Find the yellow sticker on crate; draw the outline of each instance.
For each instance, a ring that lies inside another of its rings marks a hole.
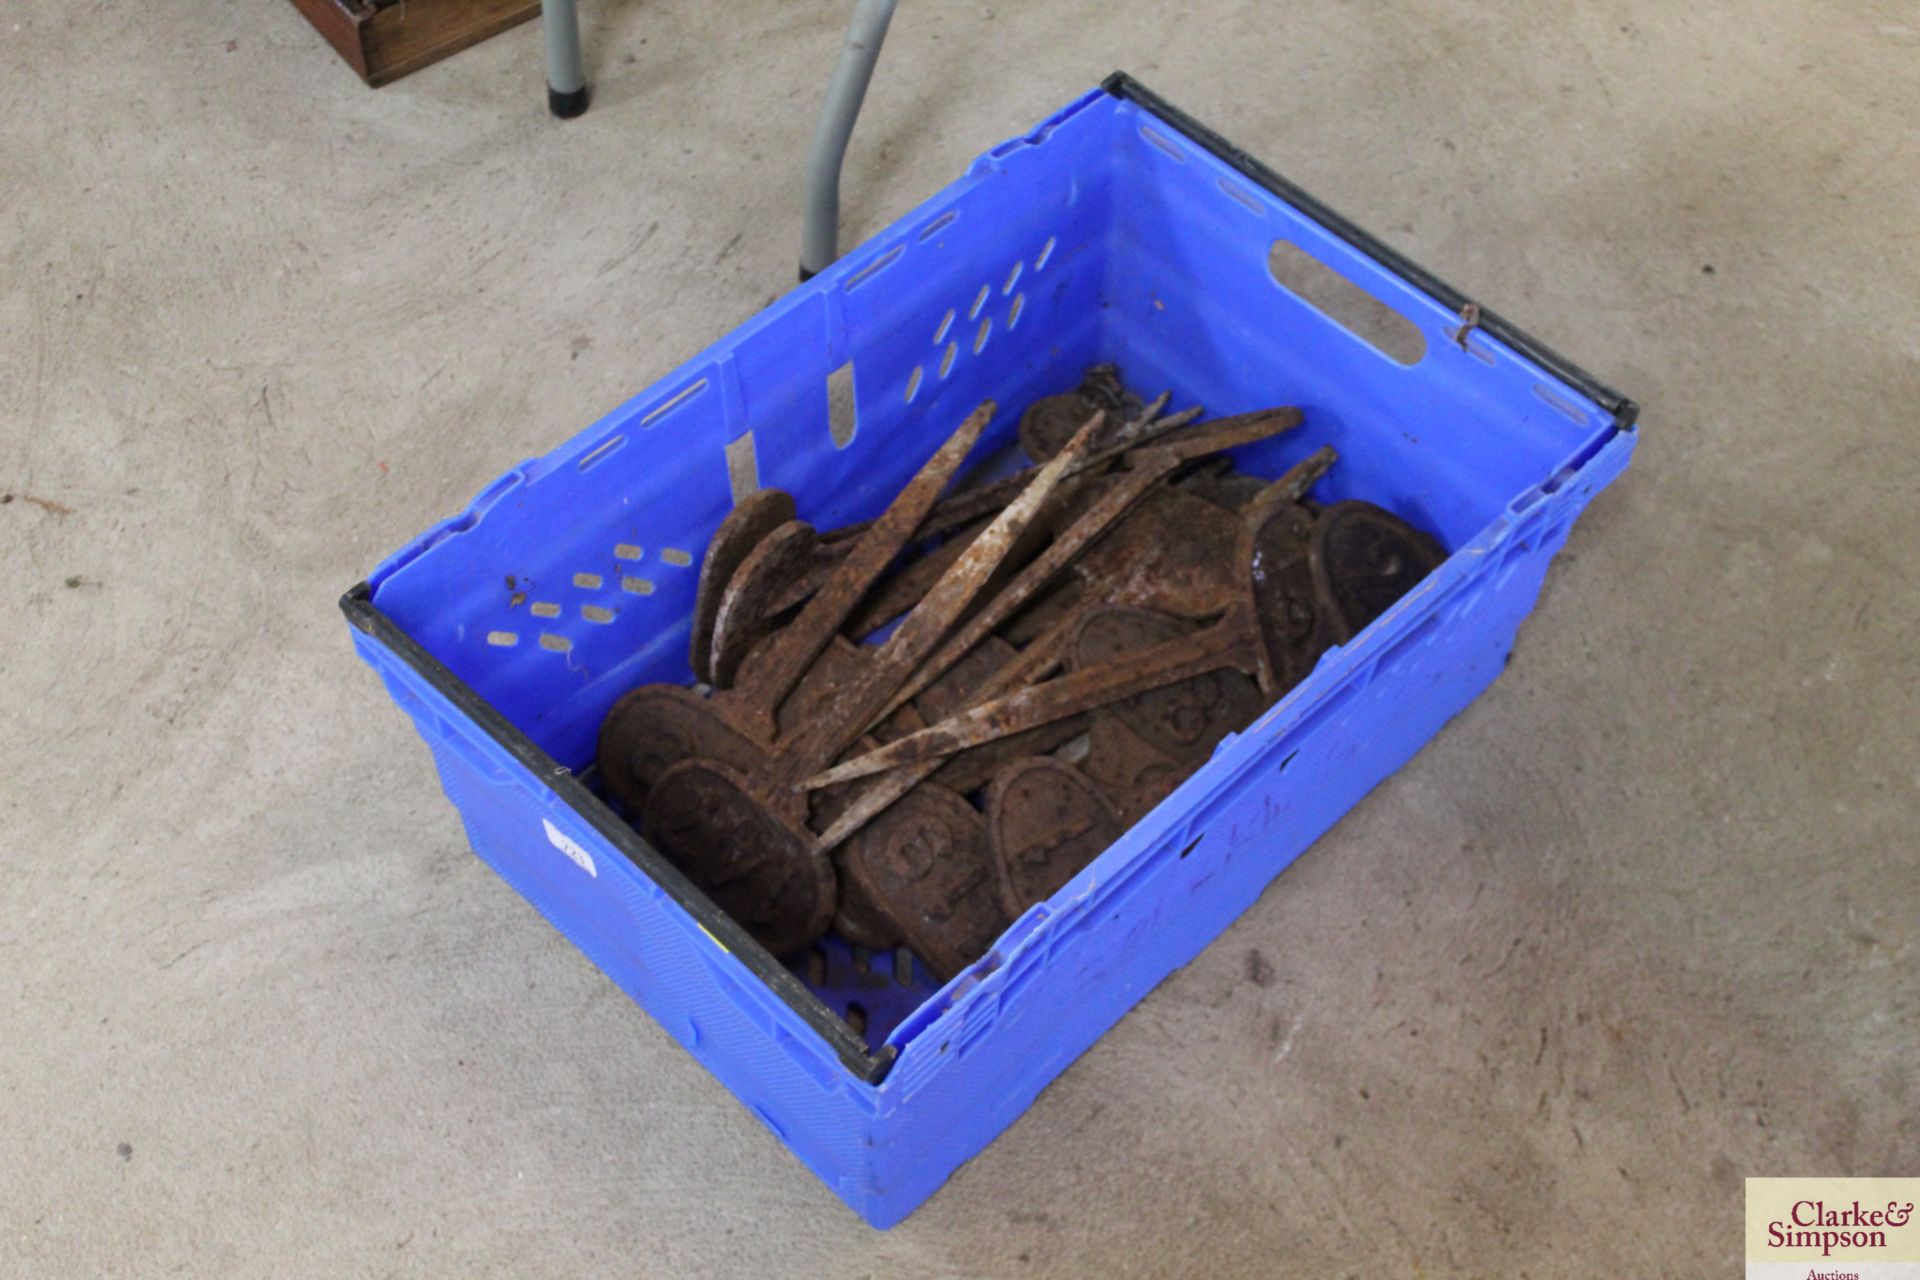
[[[1750,1178],[1746,1180],[1746,1252],[1748,1280],[1920,1280],[1920,1217],[1916,1217],[1916,1203],[1920,1203],[1920,1178]]]

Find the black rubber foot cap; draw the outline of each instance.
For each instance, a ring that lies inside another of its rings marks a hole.
[[[814,277],[817,273],[807,268],[803,265],[798,269],[798,279],[800,283],[804,284]]]
[[[565,93],[549,88],[548,100],[551,113],[559,119],[571,119],[580,116],[587,110],[590,100],[588,87],[583,86],[577,90]]]

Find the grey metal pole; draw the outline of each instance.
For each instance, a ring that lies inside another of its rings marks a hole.
[[[799,277],[804,282],[838,258],[839,187],[843,159],[896,5],[896,0],[858,0],[819,116],[806,164],[803,225]]]
[[[589,98],[583,69],[576,0],[542,0],[542,16],[546,54],[549,108],[553,115],[562,119],[576,118],[588,108]]]

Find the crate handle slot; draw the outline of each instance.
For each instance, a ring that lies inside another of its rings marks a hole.
[[[1394,363],[1406,366],[1417,365],[1426,353],[1426,340],[1414,322],[1293,242],[1277,238],[1270,247],[1266,266],[1274,281],[1292,295]]]
[[[918,240],[924,243],[955,222],[959,216],[956,211],[948,210],[926,225],[918,234]]]
[[[897,244],[848,277],[844,287],[847,291],[851,292],[897,261],[904,252],[904,246]]]
[[[642,418],[640,424],[643,429],[651,427],[664,417],[700,394],[708,387],[707,378],[701,378],[652,410]]]
[[[583,471],[588,470],[623,445],[626,441],[624,434],[613,436],[600,444],[581,458],[577,464],[579,470]]]

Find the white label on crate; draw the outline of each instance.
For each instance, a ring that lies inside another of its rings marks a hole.
[[[585,848],[554,826],[551,821],[543,818],[543,826],[550,843],[591,876],[597,877],[597,871],[593,858]]]

